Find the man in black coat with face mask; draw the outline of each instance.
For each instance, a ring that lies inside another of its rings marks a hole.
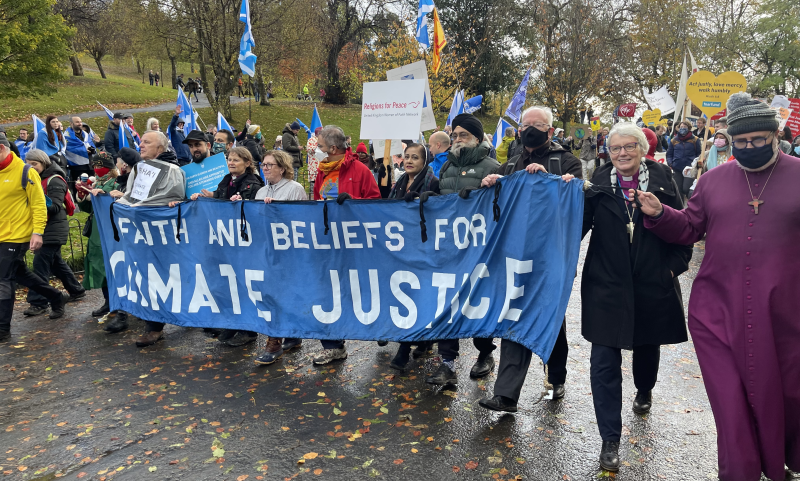
[[[521,153],[511,158],[483,180],[482,186],[493,186],[498,178],[523,170],[532,173],[542,170],[557,175],[571,174],[575,177],[582,179],[582,167],[579,159],[559,145],[551,141],[554,132],[552,111],[546,107],[530,107],[523,113],[519,127],[520,139],[523,146]],[[516,412],[519,398],[532,357],[532,352],[521,344],[504,339],[501,344],[500,364],[494,388],[494,397],[480,400],[478,404],[487,409],[509,412]],[[548,380],[553,386],[553,400],[561,399],[565,396],[566,365],[568,354],[568,348],[565,319],[548,363]]]

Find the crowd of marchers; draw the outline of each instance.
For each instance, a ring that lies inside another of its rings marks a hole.
[[[705,239],[705,258],[693,284],[687,319],[718,430],[719,478],[725,480],[783,479],[787,470],[800,471],[800,334],[796,317],[800,309],[800,256],[795,254],[800,236],[800,144],[779,128],[773,110],[746,94],[733,94],[727,105],[727,117],[715,123],[714,135],[705,135],[705,123],[684,121],[656,129],[624,121],[578,140],[553,127],[553,114],[548,107],[528,107],[516,129],[508,129],[495,147],[478,119],[469,113],[456,116],[450,125],[421,142],[404,141],[403,156],[385,155],[373,146],[360,142],[354,150],[346,133],[334,124],[316,130],[302,146],[298,139],[299,123],[288,123],[269,149],[259,126],[248,121],[242,131],[217,130],[184,132],[178,108],[165,134],[153,118],[142,135],[137,134],[129,115],[115,114],[102,141],[75,116],[66,130],[56,118],[48,118],[34,145],[27,145],[24,132],[16,143],[0,136],[0,342],[10,341],[15,282],[29,288],[27,315],[64,316],[65,303],[82,299],[88,289],[102,288],[105,303],[91,314],[108,318],[104,328],[110,335],[129,329],[131,320],[124,311],[109,313],[109,296],[98,228],[93,218],[83,231],[89,237],[82,282],[78,281],[60,256],[60,246],[66,242],[66,215],[77,207],[91,214],[93,196],[108,195],[126,206],[173,206],[205,196],[228,201],[276,201],[374,199],[414,199],[422,195],[448,195],[454,203],[508,175],[557,174],[564,182],[584,178],[583,236],[592,231],[581,279],[581,335],[591,343],[590,374],[594,407],[601,441],[599,465],[610,472],[619,470],[623,399],[622,350],[633,351],[632,375],[637,392],[630,408],[641,416],[651,412],[658,376],[661,346],[688,341],[679,277],[688,270],[694,243]],[[497,364],[493,339],[472,339],[480,355],[470,369],[471,378],[482,378],[497,370],[493,394],[479,401],[483,409],[515,413],[533,353],[518,343],[502,339]],[[457,383],[459,340],[400,343],[390,367],[404,371],[415,358],[438,351],[438,362],[425,380],[434,386]],[[221,153],[226,157],[228,172],[215,190],[186,196],[183,165]],[[561,329],[546,368],[554,403],[567,396],[568,333],[563,319]],[[270,338],[255,362],[261,366],[278,362],[286,351],[303,347],[303,339]],[[312,363],[324,365],[347,358],[346,340],[324,339]],[[205,333],[234,348],[256,341],[256,332],[208,329]],[[142,348],[164,340],[163,324],[155,311],[134,343]],[[164,172],[145,196],[131,192],[140,169],[147,164]],[[62,280],[66,294],[47,282],[51,274]],[[130,135],[129,144],[140,149],[118,148],[120,135]],[[33,273],[24,264],[27,250],[34,251]],[[297,179],[305,162],[308,179]],[[120,122],[129,122],[131,129],[120,130]]]

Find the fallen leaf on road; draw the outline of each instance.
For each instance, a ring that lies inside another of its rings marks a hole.
[[[303,455],[303,457],[304,459],[309,460],[317,458],[319,456],[318,453],[314,452],[310,452]]]
[[[473,460],[468,462],[467,462],[465,466],[468,469],[473,470],[477,468],[479,464],[479,463]]]

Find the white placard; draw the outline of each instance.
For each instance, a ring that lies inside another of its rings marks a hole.
[[[364,83],[363,88],[360,139],[415,139],[419,137],[422,113],[423,97],[425,80],[408,80]]]
[[[675,111],[676,107],[675,101],[673,100],[666,87],[665,86],[654,92],[649,94],[645,90],[643,92],[647,102],[651,109],[651,110],[660,109],[663,116]]]
[[[149,197],[153,184],[162,170],[160,168],[140,162],[136,167],[137,172],[136,172],[134,184],[131,191],[131,197],[139,201],[144,201]]]
[[[425,89],[424,93],[422,119],[420,129],[422,131],[432,130],[436,128],[436,122],[432,105],[432,99],[431,95],[427,69],[425,61],[419,61],[393,69],[386,72],[388,81],[419,79],[425,80]]]
[[[790,106],[790,100],[786,96],[782,95],[775,95],[770,105],[771,108],[784,108],[788,109]]]
[[[373,143],[374,157],[376,159],[382,159],[384,155],[385,149],[385,144],[386,140],[373,140],[372,143]],[[402,140],[391,140],[390,155],[402,155],[403,153]]]

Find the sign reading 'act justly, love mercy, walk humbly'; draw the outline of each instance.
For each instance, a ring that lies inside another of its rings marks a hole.
[[[408,341],[480,337],[499,337],[519,342],[547,361],[562,323],[576,270],[581,235],[583,197],[581,181],[566,183],[554,175],[520,173],[501,179],[501,187],[474,191],[467,200],[454,195],[431,197],[420,206],[420,201],[349,200],[340,205],[334,201],[324,202],[232,202],[205,198],[182,204],[181,209],[164,207],[129,207],[113,203],[109,196],[94,197],[93,206],[102,240],[112,309],[122,309],[141,318],[185,326],[228,328],[256,331],[275,337]]]

